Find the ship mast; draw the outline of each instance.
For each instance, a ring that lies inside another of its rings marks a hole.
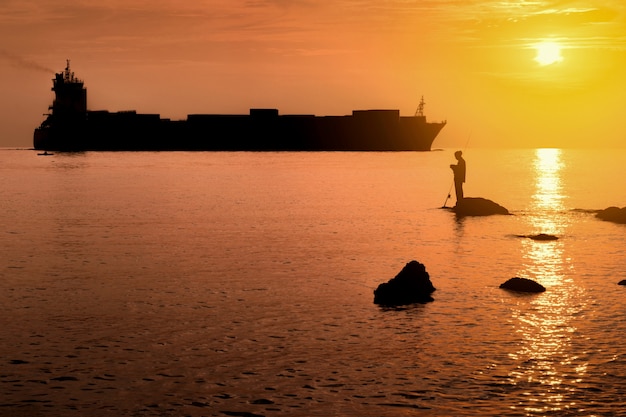
[[[64,82],[69,83],[79,82],[79,80],[75,78],[74,73],[70,71],[70,61],[68,58],[66,61],[66,67],[63,74],[63,78]]]
[[[424,117],[424,105],[425,107],[424,97],[422,96],[415,113],[415,116]]]

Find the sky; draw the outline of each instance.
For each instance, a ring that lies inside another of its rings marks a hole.
[[[488,0],[199,0],[0,0],[0,147],[31,147],[33,129],[41,123],[53,98],[51,77],[64,69],[68,58],[74,73],[86,83],[89,110],[135,110],[141,113],[157,113],[175,120],[196,113],[246,114],[251,107],[279,108],[281,114],[344,115],[355,109],[399,109],[402,115],[413,115],[423,95],[428,121],[448,121],[432,147],[625,147],[626,125],[622,119],[626,93],[626,4],[621,0],[492,1]]]

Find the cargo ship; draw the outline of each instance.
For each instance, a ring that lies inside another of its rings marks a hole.
[[[87,91],[82,80],[78,79],[71,70],[69,59],[65,70],[55,74],[52,90],[55,96],[46,118],[34,132],[34,148],[38,150],[61,151],[280,151],[429,151],[433,142],[447,122],[427,122],[424,113],[424,101],[422,97],[414,116],[400,116],[399,110],[354,110],[351,115],[339,116],[295,115],[281,115],[277,109],[250,109],[249,114],[189,114],[186,120],[171,120],[156,114],[141,114],[134,111],[111,112],[104,110],[96,111],[87,109]]]

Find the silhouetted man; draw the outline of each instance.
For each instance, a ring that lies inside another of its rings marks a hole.
[[[466,174],[466,163],[462,156],[462,151],[457,151],[454,155],[458,162],[456,165],[452,164],[451,163],[450,167],[453,171],[454,175],[454,181],[456,196],[457,204],[464,198],[463,187],[463,183],[465,182]]]

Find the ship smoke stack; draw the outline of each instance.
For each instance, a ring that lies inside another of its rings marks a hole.
[[[9,61],[13,66],[26,69],[53,74],[55,73],[55,71],[36,62],[26,59],[15,54],[9,52],[3,49],[0,49],[0,58]]]

